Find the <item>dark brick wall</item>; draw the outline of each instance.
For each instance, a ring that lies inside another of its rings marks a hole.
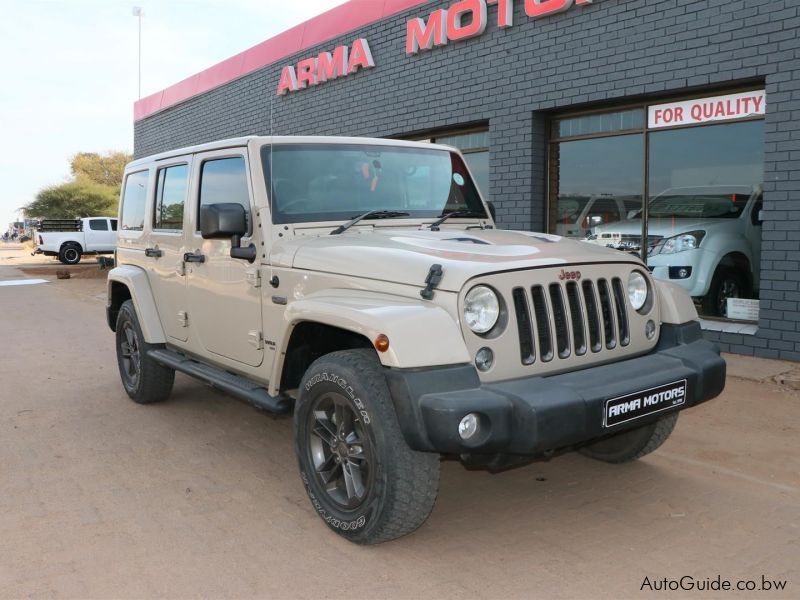
[[[761,318],[757,335],[708,334],[727,351],[800,361],[800,72],[799,1],[787,0],[595,0],[595,4],[536,21],[524,15],[522,0],[516,0],[514,27],[503,30],[496,29],[496,6],[489,6],[489,28],[483,36],[409,57],[404,53],[405,21],[452,2],[436,0],[283,61],[286,65],[362,35],[368,37],[377,68],[279,98],[275,94],[281,64],[268,67],[135,123],[135,155],[139,156],[211,140],[250,134],[296,134],[397,136],[482,122],[490,124],[490,186],[503,227],[542,230],[545,224],[547,112],[634,98],[659,98],[692,90],[715,90],[744,83],[765,83],[768,96],[765,157],[765,218],[762,249]]]

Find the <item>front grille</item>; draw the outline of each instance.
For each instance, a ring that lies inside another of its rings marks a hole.
[[[514,287],[512,294],[519,338],[520,359],[523,365],[530,365],[537,361],[548,362],[556,359],[568,359],[572,354],[579,356],[630,344],[630,328],[622,280],[616,277],[610,280],[601,277],[595,281],[585,280],[580,284],[574,281],[563,283],[552,283],[546,288],[537,284],[530,288]]]

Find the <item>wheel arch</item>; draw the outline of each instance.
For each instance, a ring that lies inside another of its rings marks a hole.
[[[131,298],[137,314],[145,341],[152,344],[160,344],[165,343],[166,339],[146,272],[140,268],[130,265],[124,265],[110,270],[107,282],[107,306],[109,325],[115,330],[116,317],[123,302]]]
[[[468,363],[470,358],[458,325],[441,306],[383,294],[341,289],[334,295],[313,295],[291,303],[283,316],[287,325],[282,339],[278,342],[271,380],[273,386],[272,393],[278,392],[278,387],[297,379],[297,364],[290,363],[289,356],[292,351],[296,360],[298,350],[303,344],[311,346],[310,355],[325,354],[333,351],[354,348],[374,348],[375,339],[382,334],[389,338],[389,349],[384,352],[375,352],[385,367],[407,368]]]
[[[743,273],[749,290],[753,290],[753,280],[752,261],[749,255],[742,251],[737,250],[727,253],[720,258],[714,270],[714,274],[719,268],[733,268],[739,270]]]

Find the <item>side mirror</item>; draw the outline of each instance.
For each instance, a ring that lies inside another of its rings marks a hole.
[[[231,238],[235,236],[241,237],[247,233],[247,227],[245,210],[243,206],[237,203],[220,203],[200,207],[200,231],[203,239],[210,239]]]
[[[487,201],[487,205],[492,219],[496,221],[496,208],[493,202],[489,201]]]
[[[256,246],[252,243],[245,247],[240,247],[241,237],[247,233],[247,222],[245,209],[240,203],[219,203],[200,207],[200,231],[203,239],[218,239],[231,238],[231,244],[230,257],[247,260],[252,263],[256,257]]]

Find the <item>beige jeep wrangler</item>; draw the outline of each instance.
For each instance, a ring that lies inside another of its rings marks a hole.
[[[301,476],[314,509],[330,528],[354,543],[376,543],[396,538],[419,528],[431,511],[437,495],[441,455],[457,456],[468,466],[496,470],[574,450],[601,461],[619,463],[639,458],[659,447],[673,430],[679,411],[717,396],[724,387],[725,365],[714,345],[702,339],[693,303],[680,287],[653,279],[644,263],[632,255],[550,235],[496,229],[493,206],[483,201],[461,155],[455,149],[427,144],[375,139],[299,137],[244,137],[177,150],[132,162],[126,169],[121,203],[116,264],[108,279],[108,324],[115,333],[119,370],[126,393],[139,404],[166,400],[178,370],[274,414],[293,412],[295,448]]]

